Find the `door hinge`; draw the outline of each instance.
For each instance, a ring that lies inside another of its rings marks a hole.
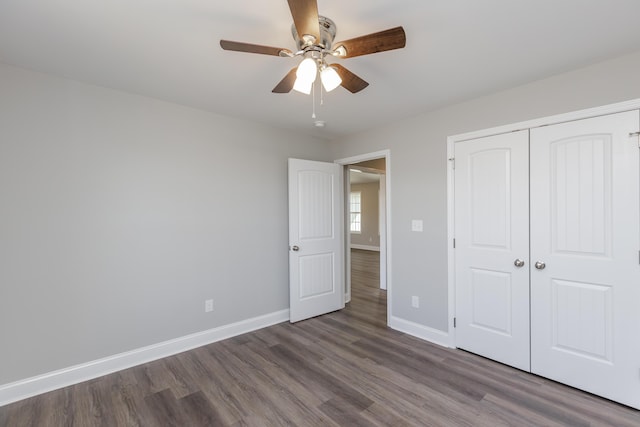
[[[451,163],[452,164],[452,168],[455,170],[455,158],[453,157],[448,159]]]
[[[456,240],[454,237],[453,242],[453,247],[455,250],[456,246]]]
[[[453,320],[453,327],[456,328],[456,322],[457,324],[456,320],[456,317],[454,317]]]

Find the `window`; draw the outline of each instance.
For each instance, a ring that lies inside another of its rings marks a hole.
[[[361,234],[361,191],[355,191],[350,193],[350,232],[352,233]]]

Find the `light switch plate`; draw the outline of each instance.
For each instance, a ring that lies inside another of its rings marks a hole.
[[[414,220],[416,219],[412,220],[411,227],[412,231],[417,232],[422,232],[423,230],[423,221],[421,220]]]
[[[417,296],[412,296],[412,301],[411,303],[413,308],[419,308],[419,297]]]

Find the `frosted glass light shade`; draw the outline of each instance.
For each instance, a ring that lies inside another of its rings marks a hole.
[[[296,72],[297,79],[301,79],[307,81],[314,82],[316,78],[317,70],[317,66],[315,61],[311,58],[305,58],[300,64]]]
[[[328,66],[321,72],[321,80],[324,87],[327,92],[329,92],[333,90],[343,82],[334,67]]]
[[[317,66],[315,61],[311,58],[305,58],[300,64],[297,69],[296,74],[296,80],[294,84],[293,89],[299,92],[306,94],[310,94],[312,87],[314,81],[315,81],[317,73]]]
[[[305,80],[298,77],[295,82],[293,88],[296,91],[309,95],[311,92],[313,81]]]

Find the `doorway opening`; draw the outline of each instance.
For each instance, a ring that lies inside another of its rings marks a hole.
[[[389,324],[391,301],[391,290],[389,278],[389,197],[389,150],[381,152],[372,153],[335,161],[344,166],[345,200],[345,301],[357,309],[358,301],[367,301],[367,307],[375,307],[374,311],[369,310],[366,314]]]

